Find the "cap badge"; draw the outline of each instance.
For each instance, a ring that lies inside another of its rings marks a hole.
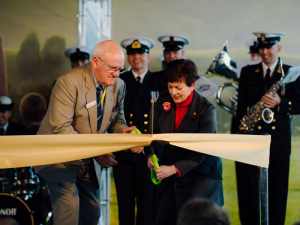
[[[261,34],[261,41],[264,42],[265,42],[265,35],[263,34]]]
[[[133,40],[135,41],[131,44],[131,48],[135,49],[140,48],[141,48],[141,42],[140,44],[138,40]]]

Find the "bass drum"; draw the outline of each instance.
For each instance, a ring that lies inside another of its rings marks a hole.
[[[32,213],[30,209],[24,201],[17,197],[10,194],[2,193],[0,193],[0,216],[6,216],[11,217],[16,220],[19,224],[20,225],[34,225],[34,221]]]

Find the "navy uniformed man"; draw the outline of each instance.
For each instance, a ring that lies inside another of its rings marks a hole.
[[[163,35],[158,37],[158,41],[162,43],[163,45],[163,59],[162,63],[163,67],[163,70],[153,73],[156,75],[160,77],[161,77],[162,81],[164,84],[164,91],[168,91],[167,84],[165,81],[165,72],[164,70],[169,62],[179,59],[185,58],[185,56],[184,45],[185,45],[189,44],[190,40],[186,37],[181,35]]]
[[[290,66],[283,64],[282,69],[278,60],[278,54],[281,50],[282,46],[280,40],[284,33],[266,32],[254,32],[257,38],[259,51],[262,61],[261,63],[247,66],[242,68],[239,83],[237,118],[239,122],[245,114],[246,116],[248,110],[260,100],[264,101],[264,107],[269,108],[274,112],[274,118],[269,124],[262,122],[258,127],[254,134],[267,134],[271,135],[270,157],[270,162],[268,170],[269,208],[269,225],[284,225],[286,209],[288,189],[289,168],[291,148],[291,131],[290,114],[300,114],[300,80],[299,78],[294,82],[282,85],[274,96],[265,93],[270,87],[282,77],[282,70],[286,74]],[[241,163],[236,163],[238,193],[239,209],[241,224],[245,225],[249,224],[253,225],[260,224],[260,220],[258,184],[258,169],[257,167]]]
[[[88,63],[90,59],[90,55],[92,51],[93,50],[85,46],[77,45],[79,46],[74,46],[70,48],[65,51],[65,56],[69,58],[70,58],[71,63],[71,67],[74,68],[81,66],[82,66]]]
[[[150,117],[151,99],[157,97],[159,93],[162,89],[161,78],[153,74],[149,71],[148,66],[150,59],[149,51],[154,45],[154,41],[146,37],[137,36],[124,39],[121,43],[121,46],[126,49],[127,60],[131,67],[131,70],[119,75],[126,85],[126,95],[124,101],[124,111],[127,124],[130,126],[134,125],[143,133],[148,133],[149,121]],[[151,224],[153,217],[153,185],[150,178],[150,171],[147,167],[145,154],[135,154],[130,151],[121,151],[114,154],[118,163],[113,169],[116,187],[119,213],[119,225],[135,224],[140,225]],[[137,208],[137,214],[135,217],[135,201]]]
[[[175,60],[180,59],[186,59],[185,54],[184,46],[189,44],[190,40],[186,37],[181,35],[164,35],[158,37],[158,41],[162,43],[163,45],[163,70],[158,72],[153,73],[161,78],[163,83],[164,83],[164,90],[168,92],[168,87],[166,82],[165,81],[165,73],[164,69],[167,65],[169,63]],[[202,96],[207,97],[212,94],[216,92],[218,90],[218,86],[202,75],[200,80],[200,75],[196,82],[196,85],[195,90],[197,90]]]
[[[184,46],[185,45],[189,44],[190,40],[186,37],[181,35],[164,35],[158,37],[158,41],[162,43],[163,44],[164,68],[165,68],[168,63],[177,59],[181,59],[184,58],[185,55]]]
[[[11,121],[10,122],[10,118],[12,114],[14,104],[13,103],[11,99],[7,96],[0,96],[0,135],[20,135],[24,133],[26,129],[24,128],[26,127],[22,125]]]
[[[259,53],[258,42],[256,38],[250,38],[252,39],[248,39],[245,43],[249,48],[250,60],[253,61],[261,61],[261,58]]]

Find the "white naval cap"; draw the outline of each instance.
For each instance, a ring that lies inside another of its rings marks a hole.
[[[158,39],[159,42],[163,43],[163,50],[170,51],[177,51],[183,49],[183,46],[189,44],[190,42],[190,41],[187,37],[180,35],[161,35],[163,36],[159,36]]]
[[[13,107],[13,103],[11,99],[7,96],[0,96],[0,111],[2,111],[11,110]]]
[[[141,53],[149,53],[149,50],[154,47],[155,43],[152,39],[146,37],[140,36],[135,36],[124,39],[121,43],[121,46],[126,49],[126,53],[128,54]]]
[[[257,38],[251,38],[249,39],[245,42],[246,46],[250,47],[249,48],[249,52],[250,54],[253,53],[259,53],[258,42]]]
[[[268,31],[266,32],[253,32],[253,34],[257,37],[258,43],[258,48],[268,48],[272,47],[275,43],[280,42],[281,37],[285,35],[285,33],[277,32],[272,32]]]
[[[92,53],[92,49],[86,46],[79,45],[68,48],[65,52],[65,56],[70,58],[71,61],[83,60],[88,59],[89,61],[90,56]]]

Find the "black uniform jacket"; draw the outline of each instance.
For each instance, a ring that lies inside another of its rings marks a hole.
[[[204,187],[209,180],[213,180],[214,184],[209,187],[210,191],[204,191],[210,195],[208,196],[203,196],[200,192],[200,197],[205,197],[214,201],[215,201],[221,205],[223,204],[223,195],[222,182],[222,163],[221,158],[204,154],[181,148],[168,145],[163,149],[158,149],[157,154],[160,165],[171,165],[175,164],[178,168],[181,174],[181,178],[170,177],[170,179],[174,179],[174,188],[176,193],[181,192],[191,191],[191,185],[198,185],[200,190]],[[214,105],[196,91],[195,90],[193,98],[188,111],[184,117],[176,132],[174,131],[175,123],[176,106],[169,93],[162,93],[155,105],[154,124],[154,133],[216,133],[216,110]],[[162,181],[160,189],[162,189],[168,178]],[[166,102],[171,104],[169,109],[163,106]],[[198,182],[190,180],[191,179],[198,179]],[[203,179],[203,174],[207,178]],[[197,188],[192,189],[197,192]],[[203,182],[199,182],[202,178]]]
[[[150,103],[152,90],[157,94],[162,91],[162,78],[153,74],[148,70],[141,85],[140,83],[139,85],[131,71],[126,72],[120,75],[120,78],[125,82],[126,86],[126,93],[124,101],[124,108],[125,118],[128,126],[135,126],[143,133],[148,133],[149,121],[150,117],[151,101]],[[127,161],[140,162],[146,160],[144,154],[134,154],[129,151],[121,151],[113,154],[117,157],[117,161]]]
[[[261,121],[255,133],[256,134],[262,134],[266,133],[271,135],[271,154],[289,154],[291,151],[291,134],[290,123],[291,119],[290,114],[300,114],[300,80],[299,77],[296,81],[285,85],[284,90],[284,95],[282,92],[283,88],[281,87],[277,92],[281,99],[280,105],[271,109],[274,113],[274,120],[269,124]],[[239,122],[247,113],[247,109],[249,106],[249,109],[259,101],[266,92],[264,80],[262,63],[247,66],[241,69],[241,75],[239,81],[238,101],[237,118]],[[273,84],[281,78],[282,74],[277,65],[272,75],[272,82]],[[286,74],[290,66],[284,65],[283,66],[284,73]]]
[[[5,135],[20,135],[24,134],[24,133],[26,130],[25,126],[21,124],[16,123],[9,121],[9,123],[7,129],[5,133]]]

